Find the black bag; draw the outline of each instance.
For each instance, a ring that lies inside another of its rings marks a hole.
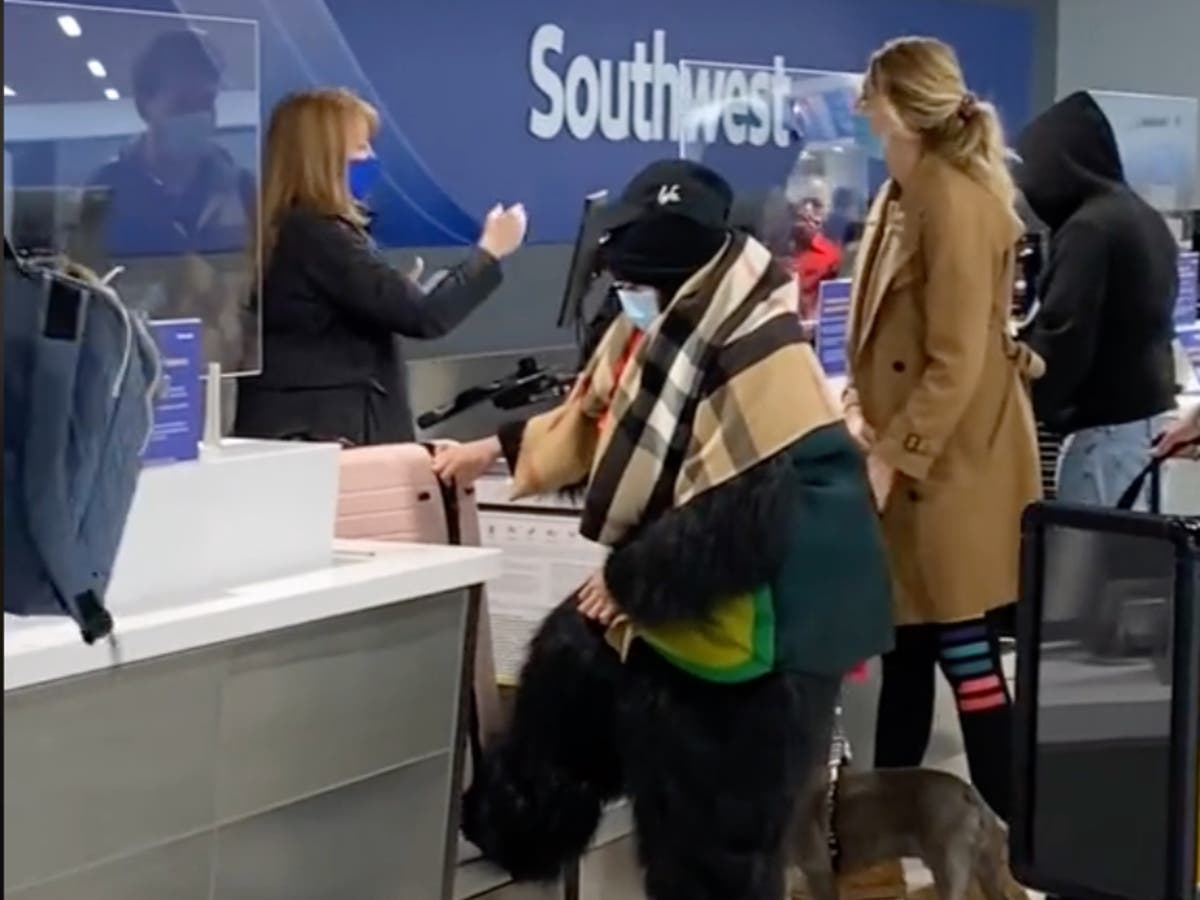
[[[1198,731],[1200,715],[1200,518],[1039,502],[1026,511],[1023,530],[1014,744],[1015,806],[1009,832],[1014,871],[1024,885],[1048,893],[1078,897],[1180,900],[1196,892]],[[1153,464],[1126,493],[1122,505],[1130,505],[1159,468]]]

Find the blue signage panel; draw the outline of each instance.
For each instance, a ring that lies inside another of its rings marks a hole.
[[[1196,324],[1198,317],[1198,279],[1200,279],[1200,254],[1193,252],[1180,252],[1178,262],[1179,287],[1175,309],[1175,322],[1177,326],[1186,326]]]
[[[158,464],[196,460],[199,453],[202,400],[201,386],[202,352],[202,322],[197,320],[152,321],[150,327],[160,352],[163,383],[155,406],[152,435],[143,457],[144,462]]]
[[[844,376],[847,372],[846,345],[849,323],[851,296],[851,279],[839,279],[821,282],[818,293],[818,317],[816,333],[816,344],[819,360],[827,376],[834,377]]]
[[[601,5],[534,0],[499,3],[398,3],[386,0],[93,0],[97,5],[248,20],[257,24],[259,49],[256,60],[221,60],[225,83],[249,65],[259,72],[263,120],[282,95],[313,85],[345,85],[378,106],[381,127],[375,142],[384,174],[373,197],[376,237],[384,246],[432,246],[474,241],[483,215],[494,203],[523,201],[529,210],[531,242],[573,241],[583,195],[600,188],[617,189],[646,161],[679,155],[679,110],[705,97],[721,101],[771,83],[784,68],[861,73],[872,51],[889,38],[914,33],[938,36],[957,48],[973,90],[998,104],[1011,134],[1026,121],[1031,108],[1035,13],[1015,5],[918,0],[841,0],[763,0],[747,9],[718,0],[667,3],[613,0]],[[862,128],[845,97],[836,94],[797,110],[764,105],[761,116],[730,116],[718,126],[722,142],[763,141],[766,153],[788,136],[780,115],[803,122],[791,132],[823,137]],[[83,34],[70,40],[50,29],[36,51],[63,77],[97,81],[78,61],[99,36],[99,27],[82,8],[75,14]],[[129,102],[130,134],[114,137],[114,152],[145,128]],[[127,102],[134,83],[127,72],[113,73],[113,89]],[[253,171],[253,141],[231,149],[244,169]],[[6,28],[5,70],[22,48],[9,42]],[[217,109],[219,128],[232,109]]]
[[[1185,328],[1179,328],[1176,333],[1177,337],[1198,380],[1200,380],[1200,325],[1193,325]]]

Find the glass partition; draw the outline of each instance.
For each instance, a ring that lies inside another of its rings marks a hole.
[[[4,0],[4,78],[5,230],[20,249],[36,253],[65,253],[102,275],[122,267],[112,283],[128,304],[156,320],[199,319],[204,323],[204,356],[228,373],[255,372],[261,366],[261,340],[257,299],[257,212],[260,130],[257,22],[16,0]]]
[[[755,67],[684,60],[680,65],[680,83],[690,88],[682,106],[679,131],[680,156],[709,165],[728,179],[738,194],[734,223],[750,229],[798,274],[802,317],[809,321],[815,317],[820,283],[850,271],[872,190],[882,181],[881,151],[855,108],[862,75],[775,67]]]

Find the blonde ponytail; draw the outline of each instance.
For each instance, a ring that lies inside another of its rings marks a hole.
[[[979,99],[967,88],[957,56],[950,46],[934,38],[909,37],[892,40],[872,56],[864,83],[864,96],[883,100],[903,126],[920,137],[927,151],[937,154],[978,182],[1002,203],[1016,226],[1021,227],[1016,208],[1017,192],[1008,166],[1005,136],[998,113],[992,104]]]

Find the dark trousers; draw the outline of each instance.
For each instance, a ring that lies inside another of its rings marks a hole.
[[[898,626],[894,649],[883,657],[882,684],[876,730],[876,766],[881,768],[921,766],[932,731],[935,696],[935,668],[940,667],[953,689],[972,780],[988,804],[1001,818],[1007,820],[1011,802],[1011,775],[1012,717],[1011,700],[1001,666],[997,621],[990,617],[960,623]]]
[[[518,693],[511,732],[487,757],[464,803],[464,832],[487,855],[520,878],[550,878],[585,851],[605,802],[624,792],[632,801],[647,897],[651,900],[777,900],[784,895],[788,833],[798,795],[816,767],[826,761],[840,680],[829,676],[775,674],[745,684],[717,685],[685,675],[639,643],[623,666],[597,629],[582,620],[572,605],[552,613],[535,639]]]

